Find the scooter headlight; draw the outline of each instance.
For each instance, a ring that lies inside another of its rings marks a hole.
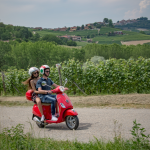
[[[61,86],[59,88],[61,92],[64,92],[64,88],[65,87]]]
[[[66,108],[64,104],[62,103],[60,103],[60,104],[62,108]]]

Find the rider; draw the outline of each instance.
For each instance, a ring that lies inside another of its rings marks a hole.
[[[56,95],[52,95],[51,96],[52,92],[50,87],[51,85],[55,87],[55,88],[59,86],[59,85],[56,84],[49,78],[48,77],[50,73],[50,67],[47,65],[42,65],[40,68],[40,73],[44,75],[37,81],[36,88],[40,93],[44,90],[45,91],[46,89],[47,93],[46,95],[44,94],[38,94],[38,95],[43,103],[51,103],[51,104],[52,120],[55,121],[57,121],[57,118],[55,116],[55,109],[56,99]],[[45,85],[47,86],[42,86],[42,82],[47,84]]]
[[[48,91],[42,91],[40,92],[36,90],[36,84],[39,79],[40,79],[39,74],[39,69],[35,67],[31,67],[29,70],[29,74],[30,76],[27,80],[23,82],[23,84],[28,85],[28,89],[32,89],[34,91],[32,95],[32,101],[36,103],[37,103],[37,105],[40,111],[41,115],[42,115],[41,120],[43,122],[45,118],[44,116],[42,107],[40,97],[39,99],[38,94],[47,94]]]

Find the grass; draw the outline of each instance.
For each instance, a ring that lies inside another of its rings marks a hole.
[[[134,108],[138,109],[141,108],[150,109],[150,104],[137,104],[133,103],[119,104],[114,104],[107,102],[106,103],[102,102],[96,102],[98,101],[94,102],[93,101],[91,102],[80,101],[76,102],[72,102],[74,107],[78,107],[80,108],[87,107],[102,108],[108,107],[113,108],[125,108],[123,109]],[[0,101],[0,106],[5,106],[9,107],[18,106],[33,106],[34,104],[33,102],[25,101],[19,102],[21,101]]]
[[[103,139],[99,139],[95,138],[95,140],[87,143],[83,143],[76,141],[78,140],[70,141],[57,141],[53,139],[47,138],[36,138],[34,137],[34,133],[32,131],[32,125],[31,128],[31,132],[24,134],[24,130],[23,125],[19,124],[15,127],[10,128],[4,128],[0,133],[0,149],[3,150],[14,149],[18,150],[27,149],[31,150],[34,149],[38,150],[42,149],[49,150],[47,149],[58,150],[96,150],[100,149],[105,150],[125,150],[129,149],[132,150],[138,149],[142,150],[146,150],[150,149],[149,136],[150,135],[145,135],[145,128],[140,128],[141,124],[140,124],[135,121],[137,120],[133,121],[133,126],[131,131],[130,129],[132,136],[133,134],[133,138],[129,140],[126,140],[122,139],[120,133],[119,134],[115,133],[115,138],[111,141],[104,141]],[[116,125],[116,122],[113,123]]]

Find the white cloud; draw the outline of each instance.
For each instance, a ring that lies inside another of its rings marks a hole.
[[[74,3],[81,4],[81,3],[86,5],[87,4],[91,3],[96,4],[100,4],[100,5],[113,3],[118,1],[118,2],[121,0],[69,0],[67,1],[72,3],[73,2]]]
[[[135,9],[131,11],[130,10],[126,12],[125,11],[124,19],[127,19],[125,20],[130,19],[135,19],[139,17],[140,17],[140,15],[139,10]]]
[[[144,12],[143,11],[143,9],[145,9],[149,4],[150,6],[150,0],[144,0],[139,3],[140,9],[140,13]]]
[[[128,10],[130,11],[125,12],[124,19],[130,19],[128,18],[132,19],[135,19],[142,16],[140,15],[143,13],[143,9],[146,9],[149,4],[150,6],[150,0],[142,0],[139,4],[140,8],[138,8],[140,9],[136,8],[132,10]]]

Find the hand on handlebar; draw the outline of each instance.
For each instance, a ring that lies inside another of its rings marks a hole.
[[[50,90],[49,89],[48,94],[52,94],[52,91]]]

